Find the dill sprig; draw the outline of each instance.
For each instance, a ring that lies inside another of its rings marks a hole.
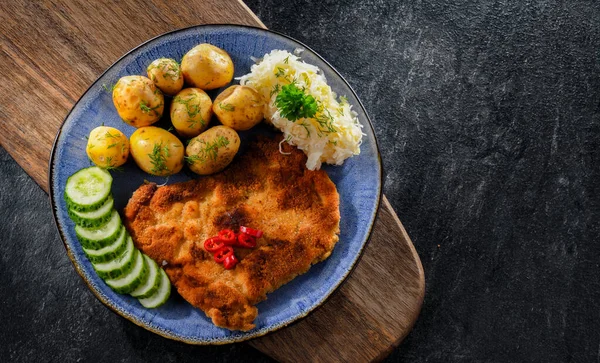
[[[104,167],[105,170],[112,170],[122,172],[124,171],[124,168],[119,166],[115,166],[113,161],[113,157],[107,157],[106,160],[108,166]]]
[[[157,115],[158,115],[158,111],[155,110],[162,106],[161,104],[151,108],[144,100],[141,100],[140,103],[140,110],[141,108],[142,112],[147,113],[153,112]]]
[[[102,88],[107,92],[112,92],[115,88],[118,82],[112,85],[107,86],[106,84],[102,84]]]
[[[232,105],[228,103],[222,104],[224,103],[219,103],[219,107],[224,110],[226,111],[230,111],[230,112],[235,110],[235,107]]]
[[[201,110],[200,103],[196,102],[197,96],[196,94],[189,94],[185,99],[181,96],[177,96],[172,100],[178,103],[184,105],[189,118],[188,123],[188,128],[195,128],[198,122],[195,117],[200,114]],[[200,122],[202,126],[205,126],[206,124],[205,120],[200,115]]]
[[[275,84],[277,85],[273,86],[272,90],[270,92],[270,97],[269,95],[270,99],[274,94],[278,94],[280,90],[280,86],[279,84]]]
[[[230,143],[228,139],[223,136],[218,136],[214,142],[209,142],[197,141],[204,144],[197,154],[188,156],[185,157],[186,162],[190,164],[197,162],[204,163],[208,160],[216,161],[218,154],[218,148],[226,146]]]
[[[275,103],[280,112],[281,116],[291,121],[294,121],[301,118],[307,118],[314,117],[317,112],[318,108],[317,102],[313,96],[306,93],[304,88],[301,89],[297,87],[295,83],[291,83],[282,87],[276,98]]]
[[[158,69],[161,71],[164,78],[168,78],[174,81],[180,77],[180,67],[178,63],[173,59],[164,59],[156,64],[152,63],[147,67],[147,73],[150,73],[154,69]],[[156,82],[154,74],[152,76],[154,81]]]
[[[170,170],[166,164],[166,158],[170,156],[168,145],[163,146],[162,143],[155,143],[152,152],[148,154],[150,161],[153,166],[154,167],[150,170],[154,173],[159,175],[165,172],[170,172]]]
[[[318,128],[320,133],[332,133],[337,132],[337,130],[333,125],[333,118],[329,110],[325,109],[324,109],[319,116],[316,117],[316,120],[319,126]]]

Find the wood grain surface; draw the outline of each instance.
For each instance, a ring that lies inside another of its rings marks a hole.
[[[92,82],[115,61],[132,48],[153,37],[168,31],[199,24],[222,23],[264,26],[243,2],[234,0],[187,1],[137,0],[90,2],[82,0],[43,1],[0,1],[1,54],[0,64],[4,77],[0,90],[4,96],[0,104],[0,143],[34,180],[47,192],[48,159],[56,133],[69,110]],[[357,268],[339,290],[324,304],[306,318],[290,326],[248,343],[279,361],[365,361],[382,359],[409,333],[419,313],[424,295],[424,276],[420,260],[404,228],[384,196],[369,243]]]

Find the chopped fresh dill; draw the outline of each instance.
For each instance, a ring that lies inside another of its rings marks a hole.
[[[275,94],[279,93],[280,89],[280,85],[278,84],[276,84],[273,88],[270,93],[270,98]]]
[[[162,106],[161,104],[151,108],[144,100],[141,100],[140,103],[140,110],[141,108],[142,112],[147,113],[153,112],[157,115],[158,115],[158,111],[155,110]]]
[[[107,149],[109,149],[117,146],[118,143],[114,143],[109,145],[108,144]]]
[[[156,174],[162,174],[165,172],[170,172],[170,169],[166,165],[166,159],[169,155],[168,150],[169,152],[168,145],[162,146],[162,143],[155,143],[153,147],[153,151],[148,154],[150,161],[153,166],[151,171]]]
[[[303,79],[306,84],[307,87],[310,87],[311,85],[311,81],[309,77],[306,73],[303,73],[301,74]]]
[[[316,120],[319,125],[318,129],[319,133],[330,133],[337,132],[337,130],[333,125],[333,118],[329,110],[325,109],[324,109],[319,116],[316,117]]]
[[[163,59],[156,64],[151,63],[148,67],[147,70],[148,73],[155,69],[159,69],[162,74],[163,78],[168,78],[174,81],[180,77],[180,67],[178,63],[172,59]],[[156,81],[155,74],[152,74],[152,78],[155,83]]]
[[[289,60],[289,56],[287,56],[284,60],[283,62],[286,64],[288,64]]]
[[[285,69],[281,67],[277,67],[277,72],[275,74],[276,77],[278,78],[282,76],[284,76],[285,72]]]
[[[189,118],[188,123],[188,128],[195,128],[198,122],[195,118],[200,115],[200,122],[202,126],[205,126],[206,124],[205,120],[202,117],[200,113],[201,112],[201,108],[196,94],[189,94],[185,99],[180,96],[176,96],[173,101],[178,103],[184,105]]]
[[[219,107],[224,110],[230,112],[235,110],[235,107],[232,105],[228,103],[224,104],[223,103],[219,103]]]
[[[117,166],[114,165],[113,161],[113,157],[108,157],[107,156],[106,161],[108,165],[103,169],[110,170],[121,171],[121,172],[125,170],[121,167]]]
[[[197,141],[204,144],[197,154],[184,157],[186,161],[190,164],[197,162],[204,163],[208,160],[216,161],[218,154],[218,148],[226,146],[230,143],[228,139],[223,136],[218,136],[214,142]]]
[[[303,122],[299,124],[304,128],[307,133],[307,138],[310,137],[310,131],[308,127],[310,125],[305,122]]]
[[[107,92],[111,92],[114,91],[115,88],[118,82],[112,85],[108,86],[106,84],[102,84],[102,88]]]
[[[199,161],[201,160],[199,156],[197,155],[192,155],[188,156],[184,156],[184,160],[189,164],[193,164],[197,161]]]
[[[118,134],[116,135],[111,134],[110,131],[107,131],[105,135],[101,140],[105,140],[107,138],[118,138],[119,136]]]

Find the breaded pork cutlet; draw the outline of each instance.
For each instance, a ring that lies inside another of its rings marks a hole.
[[[152,183],[142,185],[133,195],[125,209],[125,223],[137,247],[160,264],[164,264],[167,274],[181,296],[193,305],[203,310],[215,325],[234,330],[250,330],[259,310],[253,305],[265,299],[266,295],[309,269],[311,265],[328,258],[338,240],[340,215],[339,210],[339,197],[335,186],[324,171],[310,171],[305,168],[306,156],[294,148],[286,147],[291,154],[285,156],[279,152],[278,140],[263,139],[254,143],[223,172],[209,177],[160,187]],[[225,228],[237,230],[241,225],[264,231],[264,235],[257,240],[257,247],[253,249],[234,248],[240,262],[231,270],[225,270],[223,266],[215,262],[211,253],[204,251],[203,242]]]

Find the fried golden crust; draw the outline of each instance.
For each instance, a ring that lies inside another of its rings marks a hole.
[[[278,140],[262,139],[252,144],[225,172],[208,177],[161,187],[151,184],[142,185],[133,195],[125,209],[125,224],[139,249],[161,264],[165,261],[165,270],[181,296],[193,305],[203,310],[215,325],[234,330],[248,330],[254,328],[253,322],[258,312],[254,305],[265,299],[266,295],[309,269],[312,264],[327,259],[339,238],[339,197],[335,186],[324,171],[310,171],[305,168],[306,156],[300,151],[288,146],[289,156],[279,153]],[[240,262],[233,270],[226,270],[214,261],[212,255],[204,250],[203,242],[226,227],[238,231],[240,224],[262,230],[265,234],[258,240],[256,249],[235,248],[235,253]]]

